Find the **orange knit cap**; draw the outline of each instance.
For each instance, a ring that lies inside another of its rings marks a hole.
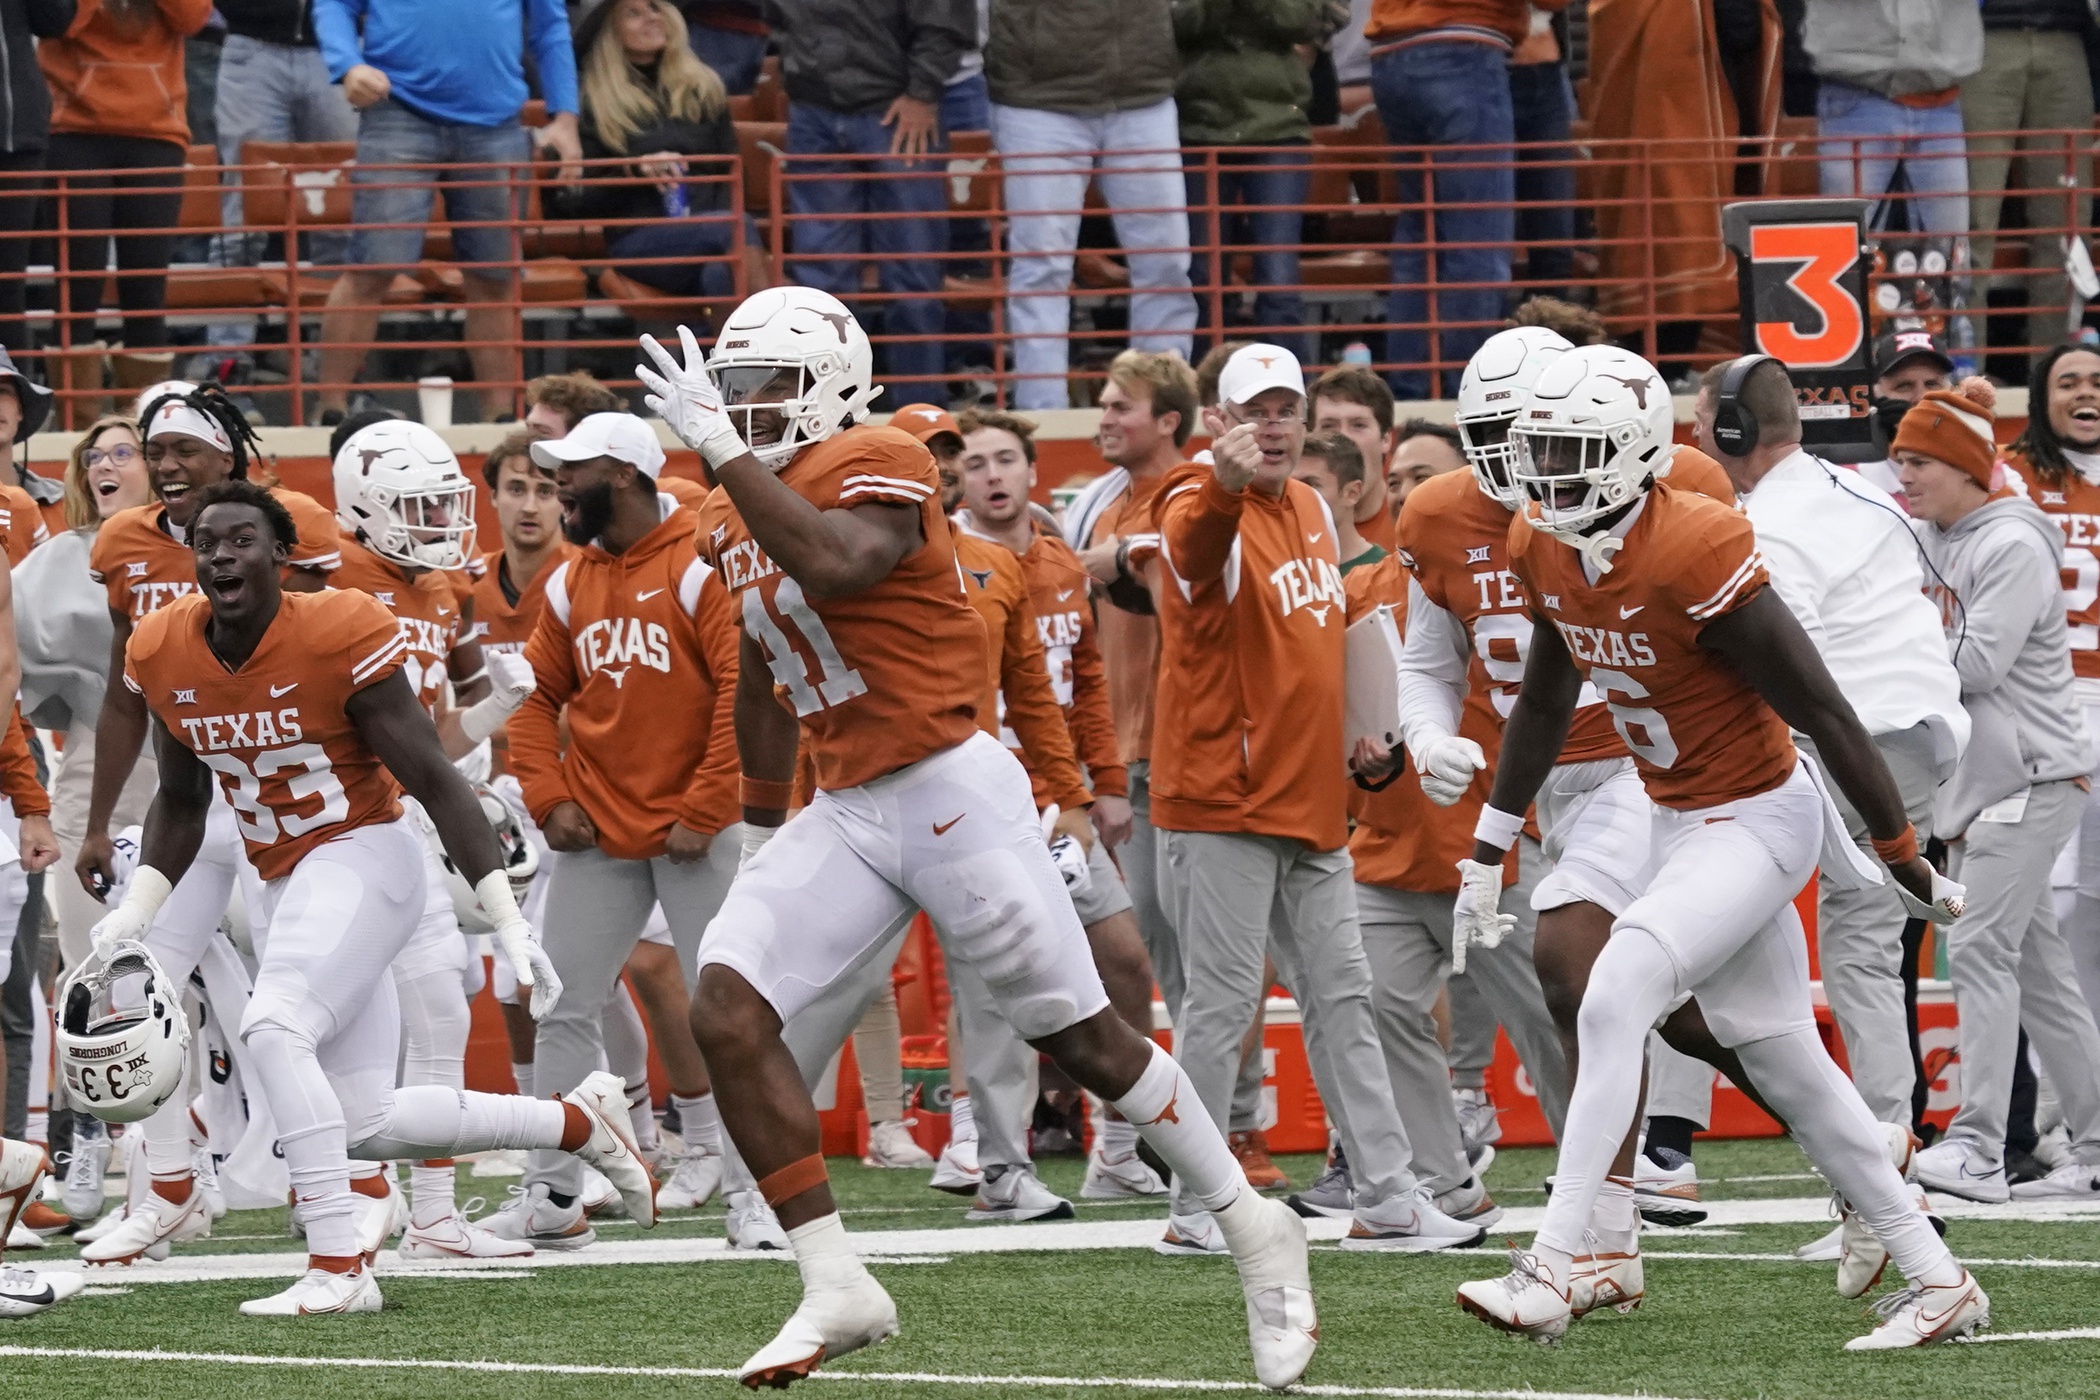
[[[1972,375],[1952,390],[1932,390],[1904,414],[1891,446],[1891,452],[1909,451],[1944,462],[1968,474],[1987,490],[1991,489],[1997,449],[1993,429],[1996,393],[1992,385],[1982,377]]]

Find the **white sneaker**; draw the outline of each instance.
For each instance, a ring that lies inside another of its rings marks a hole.
[[[965,1214],[965,1220],[975,1223],[1001,1222],[1016,1223],[1039,1220],[1072,1219],[1077,1214],[1071,1202],[1050,1192],[1035,1176],[1031,1167],[1003,1165],[984,1170],[981,1184],[973,1205]]]
[[[211,1222],[203,1192],[193,1189],[187,1199],[178,1205],[149,1190],[136,1210],[128,1213],[122,1222],[80,1250],[83,1263],[98,1266],[128,1266],[143,1258],[161,1260],[168,1257],[172,1243],[209,1237]]]
[[[1342,1219],[1350,1218],[1354,1212],[1354,1190],[1352,1173],[1342,1149],[1337,1146],[1331,1151],[1324,1172],[1312,1186],[1287,1198],[1287,1203],[1303,1217],[1321,1216]]]
[[[33,1203],[40,1199],[39,1189],[50,1168],[48,1157],[41,1147],[24,1141],[0,1139],[0,1232],[9,1236],[12,1248],[12,1236],[22,1214]]]
[[[719,1188],[724,1168],[723,1154],[702,1149],[690,1151],[678,1160],[671,1176],[657,1191],[658,1210],[698,1208],[710,1200]]]
[[[1889,1260],[1888,1252],[1872,1229],[1840,1198],[1835,1198],[1840,1217],[1837,1247],[1837,1290],[1841,1298],[1858,1298],[1870,1291],[1882,1278]],[[1932,1215],[1923,1188],[1908,1183],[1914,1182],[1919,1144],[1906,1125],[1883,1124],[1889,1162],[1906,1181],[1906,1189],[1916,1207],[1944,1235],[1944,1224]]]
[[[1492,1198],[1476,1173],[1459,1186],[1434,1196],[1434,1205],[1454,1220],[1483,1229],[1491,1227],[1502,1218],[1504,1211]]]
[[[2059,1121],[2040,1134],[2033,1156],[2044,1165],[2052,1170],[2071,1162],[2067,1126]]]
[[[1794,1252],[1795,1259],[1805,1262],[1835,1262],[1840,1256],[1845,1226],[1841,1216],[1840,1223],[1814,1241],[1797,1247]]]
[[[46,1239],[28,1226],[18,1220],[9,1228],[5,1241],[5,1250],[40,1250],[49,1247]]]
[[[1477,1246],[1487,1237],[1485,1228],[1451,1218],[1436,1206],[1426,1187],[1418,1187],[1414,1192],[1401,1194],[1371,1206],[1359,1206],[1352,1215],[1350,1229],[1340,1242],[1341,1249],[1361,1251],[1425,1252]]]
[[[1151,1246],[1155,1253],[1167,1256],[1190,1255],[1222,1255],[1230,1252],[1223,1235],[1212,1216],[1207,1212],[1188,1215],[1170,1213],[1164,1235]]]
[[[212,1221],[216,1223],[226,1215],[227,1208],[220,1182],[217,1159],[207,1147],[200,1145],[192,1148],[193,1176],[197,1189],[204,1193]]]
[[[1451,1092],[1465,1150],[1470,1154],[1474,1149],[1498,1142],[1502,1134],[1495,1106],[1484,1089],[1453,1088]]]
[[[68,1161],[62,1191],[62,1205],[68,1215],[76,1221],[90,1221],[101,1213],[105,1197],[105,1182],[112,1146],[105,1127],[85,1114],[76,1116],[74,1145]]]
[[[960,1195],[975,1195],[982,1179],[978,1162],[976,1141],[972,1139],[964,1142],[950,1142],[941,1153],[928,1184],[933,1189]]]
[[[1237,1226],[1253,1238],[1244,1237],[1234,1259],[1245,1299],[1250,1345],[1258,1381],[1271,1390],[1281,1390],[1299,1381],[1316,1348],[1319,1334],[1315,1304],[1310,1285],[1305,1223],[1288,1204],[1259,1196],[1250,1190],[1226,1210],[1235,1213],[1250,1206],[1249,1218],[1255,1227]]]
[[[321,1269],[310,1269],[288,1289],[273,1296],[242,1302],[239,1308],[241,1315],[257,1317],[289,1317],[374,1312],[380,1311],[383,1303],[380,1291],[369,1267],[361,1264],[350,1273],[337,1273]]]
[[[499,1238],[524,1241],[538,1250],[567,1251],[582,1249],[595,1241],[595,1234],[578,1201],[565,1208],[552,1202],[545,1184],[536,1183],[530,1187],[510,1187],[511,1199],[491,1217],[477,1225]]]
[[[784,1390],[795,1379],[805,1378],[822,1362],[896,1337],[899,1327],[895,1304],[877,1281],[863,1269],[851,1285],[830,1287],[814,1292],[806,1290],[801,1303],[776,1336],[739,1368],[739,1379],[751,1390],[766,1386]]]
[[[2071,1162],[2056,1168],[2039,1180],[2024,1182],[2009,1187],[2011,1198],[2021,1200],[2072,1200],[2100,1202],[2100,1167]]]
[[[522,1149],[502,1149],[484,1153],[473,1163],[469,1173],[473,1178],[497,1178],[523,1176],[527,1168],[528,1152]]]
[[[1087,1199],[1121,1199],[1157,1197],[1167,1195],[1169,1189],[1156,1172],[1133,1151],[1120,1159],[1108,1159],[1098,1144],[1090,1153],[1081,1195]]]
[[[725,1236],[730,1247],[735,1249],[785,1251],[789,1248],[789,1241],[774,1212],[756,1190],[726,1192]]]
[[[1544,1345],[1557,1345],[1567,1330],[1574,1311],[1568,1294],[1538,1262],[1534,1255],[1513,1248],[1509,1255],[1511,1271],[1502,1278],[1463,1283],[1456,1292],[1460,1308],[1496,1328],[1530,1338]]]
[[[1634,1189],[1636,1207],[1643,1220],[1660,1226],[1685,1227],[1702,1223],[1709,1214],[1700,1202],[1699,1183],[1695,1165],[1689,1156],[1667,1167],[1658,1163],[1644,1150],[1636,1154]],[[1681,1156],[1670,1149],[1657,1148],[1674,1156]]]
[[[1576,1257],[1568,1291],[1571,1315],[1578,1320],[1606,1307],[1624,1316],[1638,1309],[1644,1297],[1644,1273],[1637,1230],[1631,1233],[1629,1249],[1610,1249],[1594,1234],[1586,1234],[1585,1243],[1591,1252]]]
[[[900,1119],[871,1124],[868,1149],[862,1158],[862,1165],[869,1168],[922,1170],[932,1168],[936,1160],[921,1147],[913,1137],[907,1122]]]
[[[586,1216],[591,1219],[618,1218],[626,1214],[625,1204],[617,1189],[605,1175],[589,1167],[585,1167],[579,1201]]]
[[[1929,1189],[1976,1202],[2002,1203],[2010,1199],[2010,1192],[2001,1161],[1986,1159],[1978,1145],[1968,1139],[1949,1137],[1916,1153],[1914,1157],[1918,1181]]]
[[[623,1080],[607,1071],[599,1071],[586,1078],[577,1088],[561,1096],[563,1102],[579,1107],[595,1119],[590,1137],[574,1154],[603,1174],[617,1190],[629,1217],[644,1230],[655,1227],[655,1184],[645,1165],[632,1135]]]
[[[78,1293],[85,1284],[78,1272],[39,1271],[0,1264],[0,1318],[28,1317],[43,1312]]]
[[[471,1258],[510,1258],[531,1256],[535,1251],[532,1244],[524,1240],[500,1237],[456,1212],[427,1227],[411,1222],[403,1233],[399,1248],[400,1255],[405,1258],[444,1259]]]
[[[73,1238],[77,1244],[85,1245],[95,1242],[122,1224],[128,1213],[128,1204],[121,1201],[91,1223],[74,1232]]]
[[[1934,1288],[1916,1285],[1881,1299],[1875,1310],[1886,1319],[1870,1334],[1849,1340],[1843,1348],[1849,1352],[1920,1347],[1970,1335],[1989,1326],[1989,1299],[1966,1269],[1957,1284]]]

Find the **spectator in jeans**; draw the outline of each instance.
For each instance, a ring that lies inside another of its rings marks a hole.
[[[1073,262],[1086,186],[1096,172],[1130,271],[1129,329],[1132,349],[1190,356],[1197,307],[1189,288],[1190,241],[1179,147],[1174,30],[1169,0],[1003,0],[993,9],[984,65],[992,99],[992,143],[1002,154],[1010,252],[1008,322],[1014,336],[1015,406],[1028,411],[1067,407],[1066,369]]]
[[[579,176],[576,73],[566,12],[559,0],[315,0],[314,21],[329,74],[360,114],[350,269],[332,287],[322,325],[320,406],[324,424],[344,413],[351,383],[378,328],[381,298],[398,270],[419,260],[436,187],[442,189],[456,255],[464,266],[465,332],[487,419],[510,411],[518,331],[512,298],[524,174],[531,144],[517,117],[527,95],[521,56],[528,29],[550,120],[541,135],[562,159],[561,180],[573,183]],[[456,163],[485,167],[420,175],[414,167]]]
[[[761,73],[768,45],[768,30],[759,0],[686,0],[681,7],[690,48],[699,59],[717,73],[731,96],[751,93]]]
[[[99,388],[103,346],[93,335],[114,234],[123,352],[112,360],[117,388],[137,389],[169,377],[172,358],[165,347],[166,270],[174,247],[170,230],[180,214],[180,168],[187,155],[183,39],[203,26],[211,10],[210,0],[82,0],[65,34],[41,41],[36,55],[52,97],[49,163],[57,171],[133,172],[67,178],[59,194],[65,239],[65,308],[73,317],[70,343],[80,361],[72,387]]]
[[[566,191],[552,202],[561,215],[607,224],[607,255],[625,277],[674,296],[726,298],[735,294],[735,268],[725,258],[735,242],[726,177],[739,146],[722,81],[689,49],[682,15],[666,0],[607,0],[582,21],[575,36],[582,105],[580,135],[586,160],[629,157],[626,167],[594,166],[586,171],[586,184]],[[756,253],[755,230],[744,248]]]
[[[1401,214],[1395,224],[1388,309],[1388,357],[1400,366],[1390,377],[1399,399],[1431,398],[1430,362],[1444,364],[1444,394],[1454,396],[1462,366],[1501,322],[1504,289],[1510,280],[1516,186],[1508,146],[1515,138],[1509,58],[1530,31],[1532,6],[1524,0],[1376,0],[1367,32],[1372,42],[1372,87],[1389,142],[1402,145],[1487,147],[1430,157],[1433,183],[1427,189],[1418,165],[1400,171]],[[1436,248],[1435,281],[1439,288],[1434,320],[1446,329],[1433,338],[1428,332],[1427,245]],[[1424,227],[1423,205],[1437,207],[1433,229]],[[1548,0],[1547,8],[1559,9],[1563,0]]]
[[[1526,280],[1547,292],[1560,292],[1573,274],[1573,241],[1575,237],[1576,153],[1572,147],[1520,150],[1515,178],[1517,240],[1527,254]],[[1509,73],[1514,137],[1520,143],[1567,142],[1576,105],[1550,12],[1535,5],[1529,6],[1529,30],[1512,55]]]
[[[947,146],[939,118],[945,87],[976,38],[972,0],[768,0],[767,16],[781,46],[784,85],[789,99],[788,154],[844,158],[794,161],[787,169],[794,281],[851,301],[859,295],[866,254],[876,255],[883,306],[885,408],[921,401],[945,406],[942,282],[947,230],[947,180],[939,155]]]
[[[75,17],[77,0],[0,0],[0,225],[0,345],[18,353],[28,347],[24,276],[29,260],[29,234],[35,224],[41,181],[22,178],[23,173],[43,171],[50,132],[50,96],[44,79],[37,67],[35,38],[52,39],[64,33]]]
[[[1182,70],[1174,92],[1186,165],[1192,251],[1190,271],[1198,292],[1199,324],[1207,321],[1212,260],[1201,248],[1213,240],[1205,206],[1245,209],[1243,214],[1225,216],[1215,238],[1220,249],[1254,244],[1255,323],[1263,337],[1309,359],[1305,336],[1283,331],[1304,325],[1304,297],[1296,290],[1303,209],[1309,184],[1310,72],[1294,47],[1325,37],[1327,0],[1175,0],[1172,11]],[[1218,148],[1281,146],[1299,150],[1254,152]]]
[[[2054,192],[2073,180],[2080,191],[2090,183],[2087,133],[2095,115],[2094,89],[2084,47],[2095,21],[2084,0],[1980,0],[1984,37],[1981,67],[1963,86],[1962,104],[1970,132],[2033,131],[2038,135],[2019,139],[2021,180],[2028,227],[2044,231],[2029,240],[2025,287],[2030,310],[2024,340],[2030,348],[2048,347],[2076,330],[2064,268],[2064,231],[2080,232],[2087,222],[2087,198]],[[2012,165],[2014,137],[1984,137],[1968,142],[1969,223],[1973,264],[1982,270],[1992,267],[1995,235]],[[2067,147],[2078,154],[2066,162]]]

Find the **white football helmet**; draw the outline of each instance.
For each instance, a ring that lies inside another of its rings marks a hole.
[[[1543,369],[1509,435],[1515,449],[1514,478],[1529,502],[1527,512],[1534,525],[1582,550],[1601,572],[1622,542],[1613,532],[1597,529],[1599,522],[1633,504],[1666,468],[1673,451],[1674,411],[1669,387],[1649,361],[1612,346],[1589,346],[1566,351]]]
[[[479,805],[496,836],[514,898],[522,905],[541,866],[540,857],[512,808],[485,783],[472,784]],[[456,919],[464,935],[493,933],[494,927],[485,917],[474,889],[445,850],[426,812],[423,816],[423,828],[427,840],[443,868]]]
[[[454,453],[435,431],[420,423],[392,419],[365,427],[345,441],[332,466],[339,525],[382,557],[407,567],[439,570],[464,568],[474,531],[474,495]]]
[[[1513,511],[1522,508],[1524,497],[1511,476],[1514,454],[1507,432],[1545,366],[1574,346],[1558,333],[1545,327],[1523,326],[1503,330],[1486,340],[1464,367],[1458,395],[1456,421],[1469,465],[1483,492]]]
[[[55,1050],[71,1100],[104,1122],[131,1123],[147,1118],[178,1091],[186,1063],[191,1030],[182,1008],[182,989],[173,983],[144,944],[130,940],[92,951],[59,986]],[[142,976],[143,987],[130,985]],[[119,997],[119,983],[127,984]]]
[[[881,390],[872,385],[873,350],[865,332],[843,303],[823,291],[797,286],[784,286],[759,292],[746,299],[726,320],[707,363],[730,419],[760,463],[777,472],[806,446],[826,440],[867,409]],[[761,444],[753,440],[752,419],[758,410],[775,410],[785,421],[777,440]],[[774,382],[785,372],[794,375],[792,385]]]

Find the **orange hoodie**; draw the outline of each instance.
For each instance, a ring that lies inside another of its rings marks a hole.
[[[50,814],[50,803],[48,793],[38,778],[35,759],[29,747],[23,721],[18,706],[9,713],[4,735],[0,737],[0,796],[8,801],[17,817]]]
[[[1374,46],[1418,34],[1426,36],[1431,31],[1459,31],[1442,37],[1464,38],[1464,31],[1477,31],[1484,40],[1499,35],[1513,47],[1522,42],[1530,30],[1532,9],[1557,10],[1565,6],[1568,0],[1372,0],[1371,17],[1365,31]]]
[[[579,803],[597,829],[600,849],[614,858],[637,860],[661,855],[672,823],[713,834],[736,821],[740,812],[732,709],[738,641],[727,591],[692,546],[696,517],[659,496],[667,506],[663,522],[619,556],[590,545],[552,571],[545,586],[545,604],[525,652],[538,686],[508,724],[511,769],[520,780],[528,809],[540,823],[564,800]],[[569,744],[562,752],[557,718],[566,704]]]
[[[978,716],[980,728],[1019,750],[1041,804],[1054,802],[1066,810],[1091,804],[1092,798],[1080,773],[1065,715],[1052,689],[1022,561],[1007,547],[955,528],[955,554],[964,580],[964,596],[986,625],[988,655],[987,694]]]
[[[160,140],[187,146],[191,138],[186,116],[187,91],[184,64],[184,38],[204,28],[212,9],[212,0],[134,0],[121,15],[104,0],[79,0],[76,18],[63,36],[39,42],[36,55],[51,93],[51,131]]]

